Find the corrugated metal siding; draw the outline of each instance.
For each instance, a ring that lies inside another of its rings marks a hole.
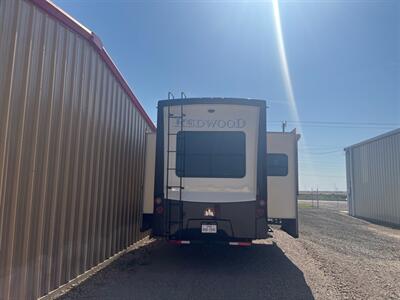
[[[66,27],[30,2],[21,0],[0,0],[0,225],[0,299],[32,299],[45,294],[70,280],[130,245],[142,237],[138,229],[144,174],[145,131],[149,129],[149,125],[133,104],[111,71],[88,41]]]
[[[357,145],[346,149],[347,177],[349,192],[349,212],[352,215],[382,222],[400,225],[400,131],[396,131],[389,135],[384,136],[366,143]]]

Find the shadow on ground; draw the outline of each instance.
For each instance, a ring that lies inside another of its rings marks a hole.
[[[242,248],[214,245],[193,245],[182,247],[171,245],[158,241],[148,246],[125,255],[111,265],[65,295],[61,299],[313,299],[313,295],[304,278],[303,274],[286,256],[278,246],[258,244],[248,248]]]

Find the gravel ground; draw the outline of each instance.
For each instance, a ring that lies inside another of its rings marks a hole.
[[[63,296],[62,299],[400,299],[400,230],[386,228],[353,218],[332,209],[300,208],[301,238],[294,239],[278,229],[274,230],[273,239],[257,241],[257,245],[247,248],[242,248],[211,245],[194,245],[179,247],[157,241],[127,254]]]
[[[276,239],[281,241],[281,248],[288,249],[287,255],[304,273],[308,284],[312,290],[315,299],[400,299],[400,230],[393,229],[372,224],[368,222],[351,217],[340,212],[326,209],[300,209],[301,236],[299,240],[288,239],[286,235],[276,232]]]

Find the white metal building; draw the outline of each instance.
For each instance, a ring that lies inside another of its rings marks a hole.
[[[348,193],[349,209],[350,215],[384,223],[396,225],[400,225],[400,128],[384,134],[367,140],[349,147],[345,148],[346,156],[347,189]]]

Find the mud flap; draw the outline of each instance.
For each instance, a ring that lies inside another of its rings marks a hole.
[[[142,219],[141,223],[140,232],[144,232],[152,228],[152,226],[153,214],[142,214]]]
[[[298,219],[282,219],[281,224],[281,229],[286,232],[290,235],[295,238],[297,238],[299,237],[298,226]]]
[[[262,218],[258,218],[257,220],[256,227],[256,239],[264,239],[268,237],[268,228],[266,219]]]

